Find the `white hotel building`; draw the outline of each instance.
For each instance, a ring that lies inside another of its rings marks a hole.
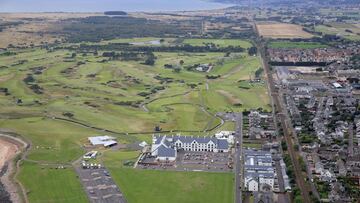
[[[226,138],[222,139],[214,137],[200,136],[194,137],[196,136],[153,136],[153,141],[151,151],[152,156],[157,157],[157,160],[164,161],[175,161],[177,154],[178,150],[190,151],[209,152],[229,152],[229,144]]]

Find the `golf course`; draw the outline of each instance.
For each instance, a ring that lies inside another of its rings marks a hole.
[[[28,140],[30,145],[25,158],[20,164],[20,170],[16,178],[24,188],[28,199],[31,203],[52,202],[87,202],[87,197],[71,164],[86,152],[85,145],[89,136],[108,135],[115,136],[120,144],[125,145],[143,141],[150,143],[152,135],[156,128],[160,129],[159,133],[190,135],[212,135],[220,130],[234,130],[234,123],[224,122],[215,113],[256,109],[271,110],[266,84],[266,79],[263,73],[259,56],[249,55],[247,49],[253,46],[250,41],[227,39],[130,38],[88,43],[70,43],[50,49],[44,46],[22,49],[13,48],[0,53],[0,128],[17,134]],[[108,169],[130,203],[137,203],[145,199],[150,203],[182,202],[186,203],[204,201],[209,203],[226,202],[233,202],[234,175],[229,173],[174,172],[143,171],[122,165],[124,160],[137,160],[139,152],[127,148],[118,151],[104,150],[101,154],[101,160]],[[84,51],[83,47],[97,46],[102,47],[120,46],[124,44],[134,50],[140,47],[152,50],[134,54],[130,51],[102,49]],[[167,51],[177,47],[186,48],[190,46],[202,50],[209,46],[209,51]],[[232,52],[230,46],[244,48],[243,52]],[[208,69],[202,72],[196,68],[202,64],[207,64]],[[60,164],[65,169],[56,169]]]

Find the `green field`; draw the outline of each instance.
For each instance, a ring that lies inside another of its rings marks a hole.
[[[243,147],[253,148],[257,149],[261,149],[262,145],[261,143],[243,143]]]
[[[360,40],[360,24],[353,24],[337,23],[333,23],[327,26],[323,25],[319,25],[315,27],[315,31],[318,32],[322,32],[320,33],[327,34],[338,35],[343,37],[347,39],[354,40]],[[350,30],[351,32],[346,31],[346,30]]]
[[[129,202],[138,203],[145,201],[151,203],[166,203],[171,202],[194,203],[204,202],[211,203],[216,203],[220,202],[225,203],[230,203],[234,201],[234,175],[231,173],[215,173],[193,172],[174,172],[166,171],[142,170],[124,167],[122,163],[126,160],[134,160],[137,156],[139,152],[107,152],[105,156],[105,163],[108,167],[112,176],[120,187]]]
[[[10,50],[18,54],[10,56],[0,56],[0,88],[6,88],[8,94],[0,93],[0,128],[13,131],[30,140],[32,145],[26,162],[22,166],[19,178],[29,192],[30,202],[42,202],[45,198],[58,202],[83,202],[84,195],[78,192],[76,198],[69,190],[79,191],[79,182],[71,169],[59,170],[43,168],[44,164],[69,164],[81,156],[85,151],[82,146],[87,143],[87,136],[110,134],[100,130],[95,130],[84,126],[84,125],[118,132],[110,135],[117,137],[119,142],[123,144],[133,143],[137,141],[151,141],[151,133],[158,124],[163,130],[172,131],[186,135],[212,135],[219,130],[233,130],[234,124],[229,122],[221,127],[221,120],[213,115],[218,112],[229,111],[241,111],[245,109],[258,108],[270,109],[265,81],[258,83],[250,83],[249,79],[254,78],[255,71],[261,67],[260,57],[249,56],[245,53],[232,53],[225,58],[225,53],[214,52],[196,53],[153,52],[157,59],[153,66],[144,65],[142,61],[108,60],[100,51],[98,55],[77,53],[76,57],[71,57],[73,51],[65,49],[57,49],[53,51],[37,48]],[[141,171],[109,165],[117,183],[122,187],[130,203],[156,196],[153,202],[165,202],[164,196],[182,202],[192,202],[187,197],[168,195],[166,188],[183,192],[189,191],[189,185],[181,184],[187,181],[198,187],[190,191],[193,201],[204,199],[210,202],[233,202],[232,174],[184,173],[149,171]],[[247,41],[218,39],[213,41],[220,46],[239,45],[246,48],[252,45]],[[214,65],[213,69],[207,73],[185,69],[187,67],[205,63]],[[71,186],[57,192],[50,192],[58,187],[55,182],[62,182],[65,176]],[[151,38],[139,38],[135,39],[118,39],[111,42],[146,42],[157,39]],[[179,72],[164,68],[165,63],[182,67]],[[183,42],[199,45],[210,41],[197,39]],[[137,181],[143,184],[144,191],[138,198],[139,188],[135,185]],[[175,39],[165,39],[163,46],[171,45]],[[207,79],[206,75],[219,75],[218,79]],[[120,158],[121,154],[114,153],[113,159]],[[150,190],[153,183],[156,189]],[[59,120],[58,118],[67,119],[68,121]],[[193,134],[185,131],[195,131]]]
[[[250,42],[241,40],[231,39],[186,39],[182,42],[185,44],[189,44],[195,46],[204,46],[207,44],[213,43],[214,44],[219,47],[236,46],[240,46],[244,48],[249,48],[252,46]]]
[[[308,49],[321,48],[325,48],[329,46],[320,43],[314,42],[299,42],[281,41],[272,41],[274,42],[270,42],[269,45],[270,48],[297,48]]]
[[[186,44],[194,46],[204,46],[208,44],[212,43],[219,47],[238,46],[240,46],[246,49],[251,47],[252,45],[249,41],[234,39],[185,39],[177,40],[173,38],[160,38],[148,37],[146,38],[125,38],[102,41],[100,44],[119,43],[133,43],[134,45],[149,46],[168,46],[173,45]],[[90,44],[97,44],[95,43],[87,43]]]
[[[28,162],[24,162],[21,167],[19,179],[26,189],[28,198],[30,202],[35,203],[40,203],[44,202],[53,203],[74,203],[72,202],[80,203],[84,203],[88,202],[85,192],[82,187],[79,181],[75,172],[72,168],[62,169],[58,169],[52,168],[48,166],[40,166],[36,164]]]

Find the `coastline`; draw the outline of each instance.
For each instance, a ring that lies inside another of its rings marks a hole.
[[[18,172],[18,163],[17,158],[23,151],[23,150],[27,148],[28,144],[19,138],[14,137],[9,135],[0,133],[0,172],[1,170],[0,177],[0,181],[3,187],[3,190],[5,190],[10,201],[14,203],[27,202],[25,195],[24,190],[20,183],[16,180],[16,176]]]

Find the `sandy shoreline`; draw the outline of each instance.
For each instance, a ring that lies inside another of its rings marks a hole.
[[[20,151],[21,150],[19,146],[19,145],[7,140],[6,138],[1,138],[0,136],[0,169],[1,169],[6,165],[7,165],[7,169],[5,173],[0,177],[1,183],[5,186],[5,190],[10,194],[10,198],[12,202],[17,203],[17,202],[21,202],[20,196],[18,194],[18,189],[10,177],[12,172],[14,172],[15,168],[14,164],[10,162]]]
[[[2,139],[0,139],[0,168],[2,168],[6,162],[10,160],[15,156],[19,149],[18,146],[12,143],[6,141]]]

